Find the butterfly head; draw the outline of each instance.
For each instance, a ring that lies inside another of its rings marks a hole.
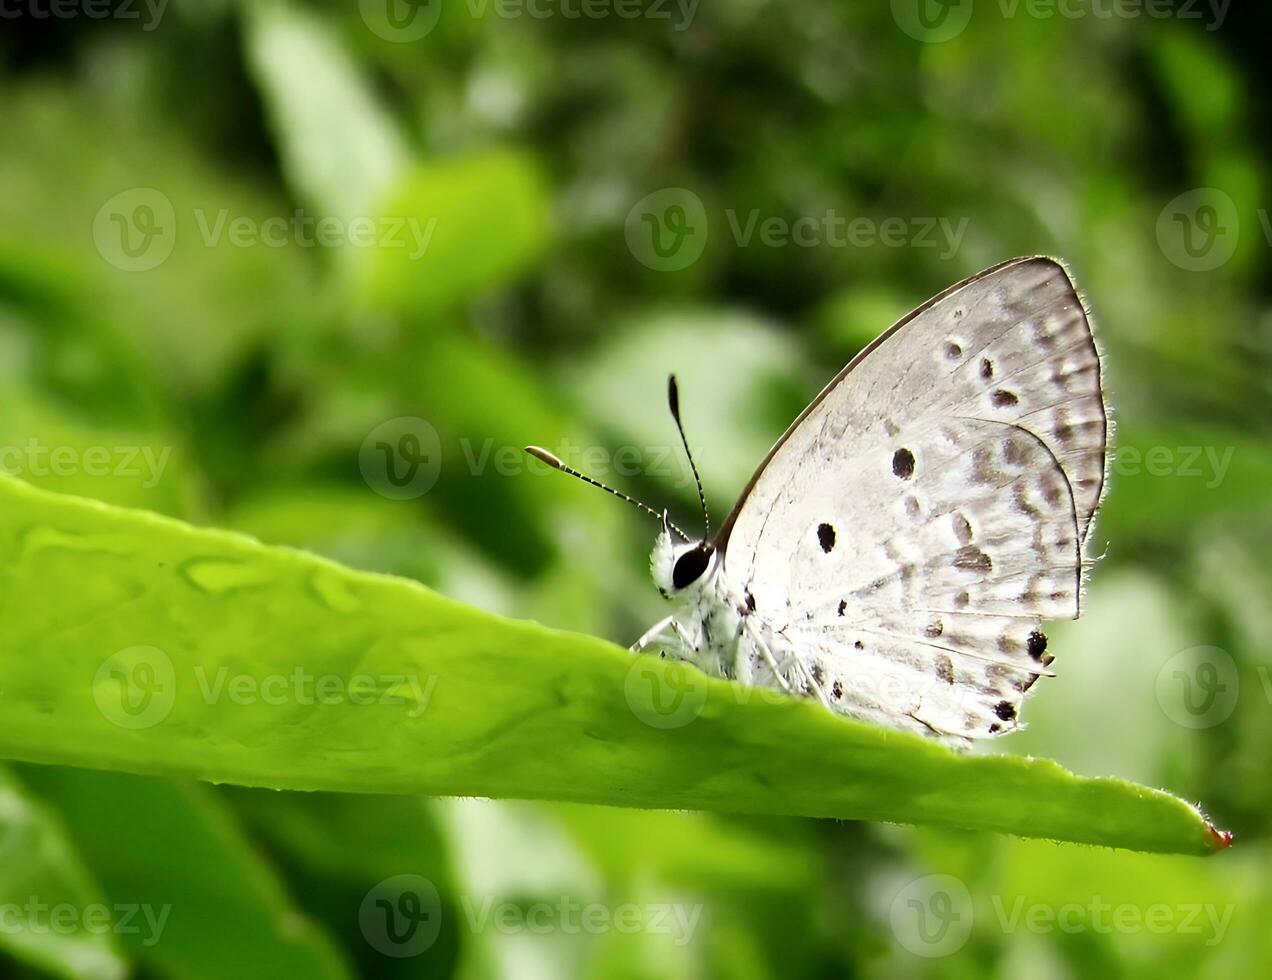
[[[719,566],[718,553],[709,540],[686,541],[676,537],[672,528],[664,522],[664,527],[656,540],[651,556],[651,574],[660,592],[665,598],[672,599],[696,595],[712,580]]]
[[[714,577],[719,565],[719,554],[710,540],[710,521],[701,479],[693,459],[680,415],[678,386],[674,374],[668,379],[668,403],[695,480],[704,523],[704,539],[694,540],[670,521],[665,510],[661,514],[663,528],[656,541],[651,557],[651,571],[656,584],[664,598],[695,598]],[[551,452],[538,446],[526,446],[525,451],[540,461],[624,500],[656,518],[661,515],[653,508],[565,464]]]

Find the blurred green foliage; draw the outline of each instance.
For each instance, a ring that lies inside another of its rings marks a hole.
[[[721,3],[639,16],[585,17],[473,2],[407,6],[173,3],[159,15],[7,19],[0,40],[0,439],[6,469],[40,486],[240,530],[370,569],[409,575],[473,605],[628,642],[660,613],[643,568],[652,527],[596,493],[522,464],[515,447],[537,441],[690,518],[693,489],[675,455],[659,379],[679,370],[687,423],[717,513],[806,398],[887,323],[942,287],[1010,255],[1043,252],[1067,258],[1097,317],[1118,443],[1085,619],[1053,630],[1058,672],[1028,703],[1029,730],[994,747],[1181,791],[1237,832],[1237,848],[1208,862],[877,826],[524,804],[264,793],[69,770],[12,767],[0,785],[0,954],[14,976],[722,976],[1258,976],[1267,956],[1272,660],[1272,416],[1267,133],[1262,12],[1178,3],[1159,16],[1107,15],[1115,5],[959,4],[945,14],[968,19],[948,40],[916,40],[904,5]],[[679,270],[648,268],[626,243],[632,206],[662,188],[685,188],[701,201],[706,223],[702,256]],[[376,426],[403,416],[423,418],[438,434],[436,486],[411,500],[391,499],[362,476],[359,451]],[[907,222],[905,243],[801,247],[737,235],[751,214],[790,223],[830,215]],[[401,956],[360,909],[403,905],[398,875],[420,875],[436,889],[435,937],[419,955]],[[612,916],[623,905],[701,912],[692,930],[581,928],[562,897]],[[1200,647],[1222,671],[1208,716],[1191,715],[1174,666]],[[87,929],[88,908],[172,908],[158,943],[122,928]],[[8,911],[34,896],[74,912],[66,928],[13,929]],[[349,240],[357,216],[376,216],[371,244],[313,241],[323,217]],[[910,223],[923,218],[963,231],[921,246]],[[123,467],[114,447],[149,448],[163,468]],[[636,447],[636,473],[616,473],[619,447]],[[543,931],[523,917],[546,905],[555,911]],[[410,228],[435,234],[415,261]]]

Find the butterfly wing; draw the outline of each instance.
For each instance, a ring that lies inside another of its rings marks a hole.
[[[1083,574],[1082,547],[1101,497],[1108,432],[1098,356],[1085,309],[1063,267],[1048,258],[1024,258],[1004,263],[945,291],[889,329],[840,373],[778,442],[756,474],[717,538],[729,582],[754,599],[759,614],[812,660],[833,707],[877,722],[959,738],[993,734],[1014,727],[1022,695],[1049,663],[1040,622],[1078,616]]]

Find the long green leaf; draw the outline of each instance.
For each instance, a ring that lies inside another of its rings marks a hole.
[[[55,976],[78,980],[120,980],[128,974],[128,964],[119,947],[118,934],[111,921],[116,911],[93,878],[55,811],[30,795],[7,767],[0,766],[0,952]]]
[[[641,658],[603,641],[493,616],[444,598],[411,581],[356,572],[302,552],[263,546],[248,538],[47,492],[7,479],[0,481],[0,712],[0,755],[31,761],[159,773],[279,788],[557,799],[644,807],[701,809],[937,824],[1145,850],[1205,854],[1227,843],[1194,808],[1171,795],[1120,781],[1076,777],[1048,760],[958,755],[923,739],[839,719],[814,704],[706,678],[681,665]]]
[[[175,781],[52,767],[23,767],[21,777],[39,797],[57,808],[75,845],[96,874],[114,909],[135,913],[117,924],[118,942],[141,970],[186,980],[256,980],[299,975],[314,980],[346,980],[349,970],[333,941],[300,914],[297,905],[283,891],[272,870],[208,786]]]

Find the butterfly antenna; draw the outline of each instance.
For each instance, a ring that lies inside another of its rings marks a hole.
[[[527,446],[523,449],[529,454],[557,470],[564,472],[630,503],[662,521],[685,541],[691,540],[685,532],[668,520],[666,512],[660,513],[647,505],[607,485],[568,466],[552,453],[538,446]]]
[[[678,385],[675,375],[671,374],[668,379],[668,400],[670,410],[679,432],[685,452],[692,470],[696,485],[705,526],[704,540],[710,537],[710,520],[702,482],[691,453],[680,415]]]

